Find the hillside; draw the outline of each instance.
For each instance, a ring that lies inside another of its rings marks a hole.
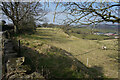
[[[37,32],[35,34],[29,35],[19,35],[21,36],[16,38],[19,39],[21,39],[22,44],[23,44],[27,47],[32,48],[32,49],[37,51],[40,53],[45,53],[43,54],[38,55],[32,54],[35,52],[31,50],[32,51],[28,52],[30,54],[21,54],[25,56],[28,55],[33,55],[33,58],[39,59],[40,57],[40,62],[39,66],[40,68],[43,64],[44,65],[51,67],[49,69],[55,68],[54,69],[52,75],[59,77],[73,77],[77,78],[81,77],[85,77],[86,73],[87,72],[88,72],[87,75],[91,75],[90,74],[95,77],[102,77],[104,76],[110,78],[117,78],[118,74],[118,70],[117,65],[118,65],[117,60],[118,59],[117,54],[118,56],[117,47],[117,40],[113,39],[115,40],[88,40],[80,38],[78,38],[74,36],[70,36],[63,31],[62,29],[56,28],[37,28]],[[107,46],[107,50],[102,50],[101,47],[103,46],[105,45]],[[61,54],[61,52],[68,56],[64,59],[62,59],[62,55],[63,57],[66,57]],[[73,59],[78,60],[75,63],[71,61]],[[51,51],[51,46],[53,46],[57,48],[57,49],[52,48],[53,50]],[[68,52],[67,53],[69,52],[69,54],[66,54],[66,52],[64,52],[64,50]],[[47,50],[46,49],[51,52],[45,52],[43,52]],[[75,70],[79,70],[78,72],[74,72]],[[62,51],[59,52],[59,49],[62,49]],[[39,58],[34,57],[36,56],[39,56]],[[53,67],[56,65],[56,68]],[[87,60],[88,58],[88,62],[87,64]],[[83,70],[82,68],[81,66],[83,66]],[[43,50],[42,52],[40,51]],[[48,49],[50,48],[50,50]],[[72,55],[72,59],[71,58]],[[41,61],[42,59],[42,63]],[[79,61],[79,65],[78,63]],[[71,70],[72,68],[72,72]],[[47,44],[49,45],[46,45]],[[49,46],[50,44],[50,47]],[[31,57],[32,59],[32,56]],[[63,68],[60,68],[61,67]],[[83,72],[80,72],[81,71]],[[55,73],[57,74],[54,74]]]
[[[102,32],[117,32],[118,30],[118,25],[112,24],[99,24],[95,26],[95,30],[96,28],[99,32],[99,30]],[[92,25],[91,24],[91,26],[92,26]]]

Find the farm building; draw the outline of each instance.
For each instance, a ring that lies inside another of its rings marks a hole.
[[[99,32],[97,32],[93,34],[97,35],[103,35],[105,33]]]
[[[103,35],[109,36],[116,35],[113,33],[106,33]]]

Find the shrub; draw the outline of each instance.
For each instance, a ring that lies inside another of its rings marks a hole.
[[[43,27],[47,27],[48,25],[48,23],[43,23],[42,25]]]

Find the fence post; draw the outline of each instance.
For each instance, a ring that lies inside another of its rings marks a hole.
[[[69,53],[70,51],[70,46],[69,48]]]
[[[88,57],[87,59],[87,67],[88,65]]]
[[[19,39],[18,41],[18,49],[19,47],[18,51],[19,55],[21,52],[20,41]]]

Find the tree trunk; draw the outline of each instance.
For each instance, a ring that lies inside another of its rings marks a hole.
[[[14,32],[17,33],[18,33],[18,26],[19,26],[17,21],[15,20],[13,20],[14,28]]]
[[[18,33],[18,26],[16,25],[14,25],[14,32],[17,33]]]

